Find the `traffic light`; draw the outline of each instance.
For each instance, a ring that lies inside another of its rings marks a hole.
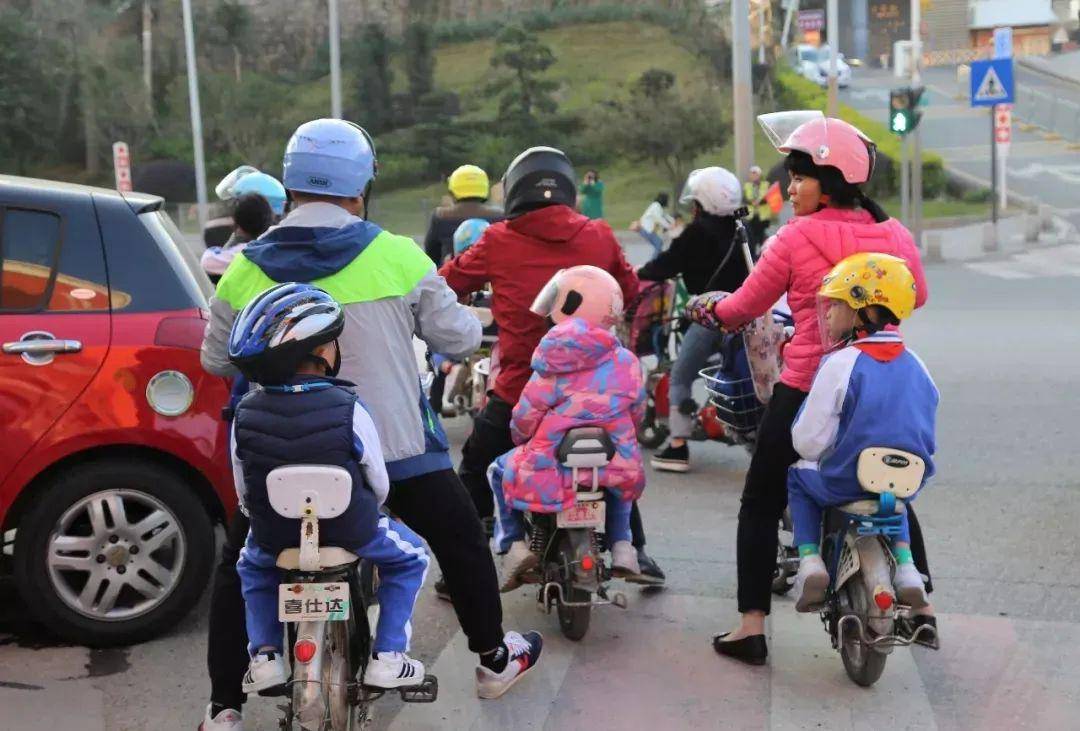
[[[911,133],[916,127],[921,119],[922,113],[917,109],[924,91],[924,87],[905,87],[890,90],[889,125],[890,131],[901,136]]]

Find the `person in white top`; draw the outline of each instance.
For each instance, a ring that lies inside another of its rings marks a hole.
[[[670,198],[666,192],[660,192],[655,199],[646,209],[638,221],[631,222],[630,229],[638,232],[654,249],[654,255],[660,253],[663,247],[663,240],[666,233],[674,224],[673,219],[665,212]]]

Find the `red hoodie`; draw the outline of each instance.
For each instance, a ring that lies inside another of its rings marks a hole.
[[[534,351],[549,328],[544,319],[530,312],[529,308],[541,289],[559,270],[577,265],[592,264],[611,273],[620,284],[625,302],[637,293],[638,280],[608,224],[601,220],[591,220],[563,204],[542,208],[490,226],[478,241],[462,254],[443,265],[439,272],[459,297],[477,291],[490,281],[493,289],[493,315],[499,327],[500,368],[494,387],[495,394],[510,404],[515,404],[532,373],[530,363]]]

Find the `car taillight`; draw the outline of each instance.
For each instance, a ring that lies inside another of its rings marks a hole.
[[[317,651],[317,645],[310,639],[303,638],[296,641],[294,645],[294,656],[297,661],[304,664],[311,662]]]
[[[586,555],[582,557],[580,564],[583,570],[590,571],[594,569],[595,565],[594,561],[591,555]]]
[[[874,601],[878,608],[883,611],[887,611],[893,606],[894,598],[890,590],[880,587],[874,592]]]
[[[206,326],[206,321],[196,316],[178,316],[164,318],[159,323],[155,333],[154,343],[159,346],[184,348],[198,351],[201,347]]]

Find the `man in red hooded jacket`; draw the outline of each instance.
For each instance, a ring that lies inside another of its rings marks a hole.
[[[491,225],[471,248],[442,266],[439,272],[455,292],[463,297],[491,282],[493,291],[492,311],[499,328],[499,369],[490,400],[474,422],[474,428],[462,450],[462,462],[459,471],[482,517],[493,515],[493,502],[486,474],[489,465],[500,455],[513,448],[509,426],[512,410],[532,373],[531,362],[533,353],[550,324],[529,309],[539,292],[560,269],[588,263],[610,272],[619,283],[625,302],[636,296],[639,281],[609,226],[603,220],[591,220],[575,211],[576,179],[570,162],[563,152],[546,146],[527,149],[511,163],[503,179],[506,220]],[[663,583],[663,572],[643,553],[644,537],[635,505],[634,530],[643,575],[651,579],[646,583]]]

